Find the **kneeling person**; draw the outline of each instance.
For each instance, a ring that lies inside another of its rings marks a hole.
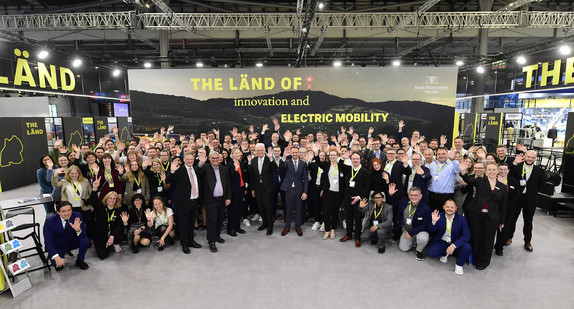
[[[432,214],[432,223],[428,230],[432,233],[437,232],[430,245],[428,252],[429,257],[434,258],[440,257],[441,262],[446,263],[449,255],[453,255],[458,256],[455,267],[455,274],[463,275],[463,265],[468,260],[472,250],[469,243],[471,236],[468,224],[465,217],[456,213],[457,207],[453,200],[447,200],[443,207],[446,213],[440,213],[436,209]]]
[[[50,216],[46,219],[43,230],[44,234],[45,244],[48,253],[54,267],[59,271],[63,269],[65,265],[65,253],[71,250],[79,248],[78,256],[75,265],[84,270],[89,269],[88,265],[84,262],[84,258],[90,243],[86,233],[86,229],[82,215],[78,212],[72,212],[72,206],[69,202],[65,201],[60,203],[56,206],[57,210],[57,215]]]
[[[393,210],[392,205],[383,202],[383,194],[380,192],[375,192],[372,196],[374,202],[368,201],[365,199],[361,200],[359,207],[359,212],[365,213],[362,224],[363,230],[361,237],[364,240],[371,240],[372,244],[377,244],[379,254],[385,253],[385,238],[389,235],[392,230],[393,214]]]

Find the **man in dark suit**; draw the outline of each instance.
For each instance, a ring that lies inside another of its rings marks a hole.
[[[364,153],[363,154],[363,160],[367,165],[365,166],[370,168],[372,159],[377,158],[384,162],[386,161],[386,155],[382,149],[381,151],[381,144],[382,146],[381,138],[378,136],[374,136],[371,144],[372,148],[373,149],[365,149]]]
[[[516,227],[516,223],[522,210],[524,224],[523,230],[524,238],[524,247],[527,251],[532,252],[533,248],[531,244],[533,223],[533,217],[535,213],[538,202],[538,190],[544,185],[545,179],[545,173],[543,169],[534,165],[537,155],[532,149],[523,154],[518,155],[514,161],[511,170],[511,176],[519,181],[521,194],[515,208],[514,215],[509,232],[509,237],[506,243],[508,245],[512,242],[512,238]]]
[[[194,241],[194,224],[198,209],[198,201],[200,189],[198,172],[198,168],[194,164],[194,155],[190,153],[184,155],[184,165],[180,166],[173,164],[171,166],[171,173],[166,176],[166,183],[175,184],[174,204],[177,209],[178,218],[177,225],[183,253],[187,254],[191,253],[189,247],[197,248],[201,248],[201,245]],[[206,158],[202,154],[199,159],[205,163]]]
[[[508,151],[507,147],[504,145],[498,145],[496,149],[496,152],[499,163],[505,163],[509,165],[512,164],[515,158],[507,155]]]
[[[412,153],[411,159],[413,172],[407,177],[407,185],[406,192],[413,187],[418,187],[423,195],[422,200],[425,204],[428,204],[428,184],[431,179],[430,170],[422,164],[422,157],[420,153]]]
[[[85,270],[89,268],[88,264],[84,262],[85,255],[90,243],[89,238],[87,237],[85,224],[82,222],[83,218],[79,212],[72,212],[72,207],[69,202],[65,201],[56,205],[57,215],[50,216],[46,220],[43,229],[46,249],[54,267],[59,271],[65,267],[65,253],[73,249],[79,248],[79,252],[75,263],[80,269]]]
[[[354,232],[355,245],[358,249],[361,245],[361,240],[360,240],[362,225],[362,213],[359,212],[359,203],[361,199],[369,197],[370,181],[370,175],[366,168],[361,165],[361,155],[357,152],[353,152],[350,156],[351,162],[351,166],[345,165],[344,175],[345,177],[345,187],[343,200],[345,212],[346,230],[346,235],[340,239],[340,242],[344,242],[353,239],[353,230]]]
[[[449,255],[458,255],[455,266],[455,274],[463,275],[463,267],[465,263],[469,258],[472,252],[470,244],[471,235],[469,227],[465,217],[456,213],[457,206],[453,200],[447,200],[443,207],[445,212],[441,213],[436,209],[432,214],[432,223],[429,228],[429,233],[436,233],[429,247],[428,253],[429,257],[434,258],[440,257],[440,262],[447,263]]]
[[[303,236],[301,228],[303,224],[303,218],[302,201],[307,199],[308,183],[308,171],[307,164],[299,158],[299,148],[292,148],[289,150],[285,150],[283,158],[284,160],[279,169],[285,170],[285,177],[280,189],[285,193],[285,227],[281,235],[285,236],[290,230],[292,219],[292,212],[294,206],[296,215],[295,220],[295,226],[298,236]],[[287,157],[290,152],[291,158],[287,159]]]
[[[210,164],[204,165],[200,162],[199,167],[199,171],[202,181],[202,195],[205,202],[207,221],[207,238],[210,250],[214,253],[218,251],[215,242],[222,243],[226,241],[220,236],[225,212],[225,207],[230,205],[231,201],[231,185],[227,168],[223,165],[219,165],[220,159],[220,154],[215,151],[211,151],[209,158]]]
[[[403,179],[403,175],[407,176],[411,174],[411,169],[408,163],[408,157],[404,154],[402,161],[397,158],[396,151],[392,148],[386,150],[386,159],[383,163],[382,167],[385,173],[389,175],[389,183],[395,183],[397,191],[395,198],[399,200],[407,196],[405,187]]]
[[[272,203],[273,199],[272,195],[275,190],[275,182],[273,179],[273,172],[277,170],[278,166],[265,155],[265,145],[259,142],[255,147],[256,158],[252,159],[249,172],[251,180],[251,186],[252,196],[256,198],[257,200],[259,211],[263,219],[263,224],[257,229],[260,231],[267,229],[267,236],[272,235],[273,231],[273,208]]]

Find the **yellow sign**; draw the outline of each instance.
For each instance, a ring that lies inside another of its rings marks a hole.
[[[91,117],[83,117],[82,119],[82,123],[85,124],[93,124],[93,118]]]
[[[571,104],[571,100],[569,99],[531,99],[526,102],[525,107],[530,108],[570,108]]]
[[[551,85],[557,85],[560,83],[562,68],[562,60],[558,59],[560,60],[555,60],[552,69],[549,69],[550,62],[545,62],[541,64],[542,68],[540,74],[539,74],[541,78],[540,82],[540,86],[547,86],[548,78],[551,77],[552,79]],[[566,63],[564,71],[564,85],[574,83],[574,57],[566,58]],[[525,81],[526,81],[525,87],[529,89],[532,85],[532,79],[534,71],[539,70],[539,64],[533,64],[535,65],[524,66],[521,71],[526,73]]]

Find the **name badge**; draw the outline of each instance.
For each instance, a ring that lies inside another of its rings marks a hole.
[[[77,196],[73,198],[73,201],[79,201],[80,199],[80,197],[77,197]]]
[[[141,188],[137,190],[136,189],[136,193],[140,193],[141,194],[142,193],[142,189]]]
[[[434,181],[438,181],[439,180],[439,176],[437,175],[433,177]]]
[[[157,192],[163,192],[163,187],[162,186],[158,186],[157,188]]]
[[[407,225],[411,225],[412,223],[412,219],[411,218],[407,218],[406,223]]]
[[[527,181],[523,179],[521,179],[520,182],[520,186],[524,186],[523,187],[527,185]]]
[[[114,188],[114,184],[113,183],[109,183],[109,188]]]
[[[379,221],[377,220],[373,220],[373,226],[377,226],[379,223]]]
[[[355,186],[355,181],[351,181],[353,180],[349,181],[349,187],[354,188]]]
[[[317,178],[316,183],[317,186],[321,185],[320,184],[321,179],[319,178]]]
[[[448,243],[451,243],[451,237],[448,235],[444,235],[442,239],[443,240]]]
[[[333,183],[336,184],[338,183],[338,180],[337,179],[333,179]]]
[[[340,173],[340,177],[344,177],[343,173]]]

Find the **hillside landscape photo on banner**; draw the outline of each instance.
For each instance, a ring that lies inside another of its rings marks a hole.
[[[258,127],[276,117],[280,120],[283,129],[301,128],[307,133],[323,130],[335,133],[341,126],[353,126],[355,130],[366,132],[370,126],[380,132],[395,133],[398,120],[404,120],[407,126],[406,132],[417,129],[428,138],[444,135],[452,136],[457,74],[457,67],[378,67],[374,68],[352,67],[348,68],[275,68],[219,69],[151,70],[129,70],[129,78],[132,113],[135,133],[151,133],[162,127],[175,126],[178,132],[200,132],[215,128],[226,130],[237,127],[242,131],[252,124]]]

